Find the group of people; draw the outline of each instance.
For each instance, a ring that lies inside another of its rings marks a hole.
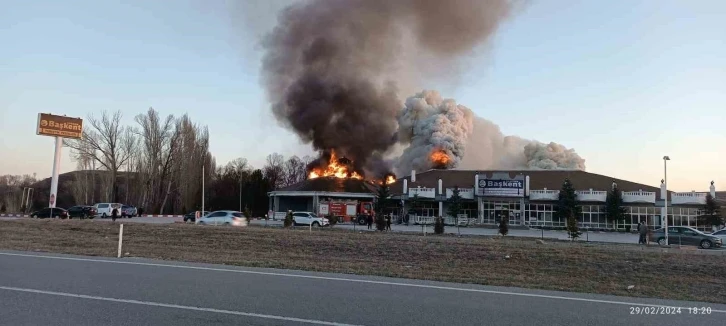
[[[391,229],[392,218],[390,214],[386,214],[388,215],[383,216],[385,228],[386,231],[390,231]],[[374,216],[372,215],[367,215],[366,218],[366,223],[369,230],[373,229],[374,220]]]

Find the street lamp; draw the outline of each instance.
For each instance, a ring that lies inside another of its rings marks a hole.
[[[667,171],[667,161],[671,160],[670,159],[668,155],[663,157],[664,163],[664,183],[665,191],[664,206],[665,214],[664,212],[665,217],[664,226],[665,224],[664,230],[666,247],[667,246],[669,245],[668,230],[668,204]]]

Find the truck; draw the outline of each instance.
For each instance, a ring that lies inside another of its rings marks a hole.
[[[323,216],[327,216],[331,215],[337,217],[339,221],[354,221],[361,225],[365,225],[366,223],[367,217],[373,214],[373,202],[360,201],[354,200],[348,200],[344,201],[320,201],[317,214]]]

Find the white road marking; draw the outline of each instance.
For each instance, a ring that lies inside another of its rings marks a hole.
[[[480,293],[506,295],[537,298],[575,301],[621,305],[636,306],[659,307],[684,308],[688,308],[693,306],[683,306],[679,307],[656,304],[594,299],[550,295],[501,291],[430,285],[423,284],[401,283],[397,282],[368,280],[334,277],[330,277],[269,272],[243,270],[181,265],[139,262],[115,260],[68,257],[40,255],[9,253],[0,252],[0,255],[36,258],[64,260],[103,263],[121,264],[184,269],[223,272],[286,277],[348,282],[409,287],[442,290]],[[726,314],[726,310],[714,310],[710,310],[715,313],[722,313]]]
[[[356,326],[356,325],[316,320],[270,315],[227,310],[210,308],[188,306],[155,302],[135,300],[113,298],[61,292],[47,291],[34,289],[0,286],[0,290],[40,294],[75,298],[133,304],[148,306],[161,307],[187,310],[198,311],[243,316],[277,320],[298,322],[303,323],[320,325],[341,326]]]

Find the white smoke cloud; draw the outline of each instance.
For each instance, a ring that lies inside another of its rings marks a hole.
[[[396,171],[399,175],[409,173],[412,169],[423,171],[434,168],[429,156],[435,150],[442,150],[452,159],[445,168],[478,169],[574,169],[585,170],[585,161],[574,150],[553,142],[546,144],[537,141],[524,139],[517,136],[505,136],[497,125],[490,121],[476,116],[467,107],[458,104],[452,99],[443,100],[438,91],[426,90],[406,100],[405,106],[398,116],[398,140],[401,145],[409,144],[397,160]]]
[[[473,112],[466,107],[458,104],[452,99],[443,99],[437,91],[425,90],[406,100],[404,109],[398,114],[399,129],[398,134],[398,142],[405,144],[409,144],[400,157],[396,166],[398,173],[404,173],[413,169],[420,170],[426,170],[433,167],[433,163],[429,158],[434,151],[443,151],[450,159],[445,168],[452,168],[458,166],[465,153],[465,144],[473,129]]]

